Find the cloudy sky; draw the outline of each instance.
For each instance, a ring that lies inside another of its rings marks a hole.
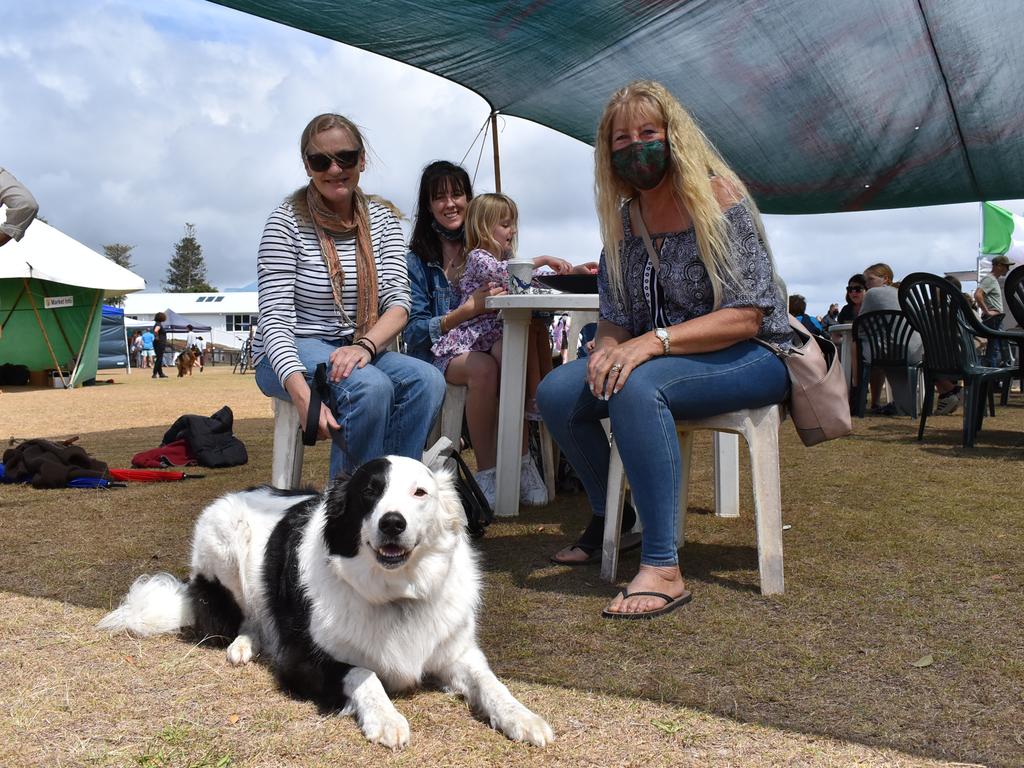
[[[412,213],[419,172],[432,159],[464,160],[479,192],[494,189],[489,142],[476,169],[481,142],[473,143],[488,114],[487,102],[464,88],[384,58],[199,0],[49,0],[43,3],[8,4],[0,30],[0,163],[33,190],[49,223],[96,250],[115,242],[133,244],[134,269],[157,292],[186,222],[195,223],[213,286],[235,288],[255,281],[255,256],[264,221],[283,196],[306,181],[298,155],[298,134],[312,115],[329,110],[344,113],[364,128],[372,151],[362,187],[391,199],[406,213]],[[977,204],[928,208],[812,216],[766,216],[766,223],[779,269],[793,293],[803,293],[816,314],[841,298],[848,275],[880,260],[892,265],[897,276],[920,269],[937,272],[973,268],[979,235]],[[506,118],[501,123],[502,187],[520,204],[520,252],[527,257],[549,252],[577,263],[597,258],[600,249],[592,193],[592,148],[522,119]],[[1001,201],[1018,214],[1024,201]]]

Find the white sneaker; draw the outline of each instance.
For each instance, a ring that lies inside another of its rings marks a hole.
[[[521,464],[520,491],[520,503],[530,506],[542,506],[548,504],[548,497],[547,488],[531,456],[528,454],[522,457]]]
[[[474,474],[474,479],[479,487],[491,509],[494,510],[496,501],[496,468],[489,468],[491,469],[481,471]]]

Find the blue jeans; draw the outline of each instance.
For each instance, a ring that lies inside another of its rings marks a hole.
[[[399,353],[385,351],[371,364],[355,369],[347,379],[331,384],[337,405],[335,413],[347,451],[332,445],[329,471],[331,479],[343,472],[349,473],[368,460],[386,455],[397,455],[420,459],[430,430],[443,403],[446,387],[443,377],[433,365]],[[328,361],[331,351],[349,343],[349,339],[295,338],[297,352],[311,379],[317,364]],[[282,385],[267,358],[263,357],[255,368],[256,383],[265,395],[290,401],[290,397]]]
[[[555,368],[541,383],[536,399],[545,422],[583,483],[595,516],[605,514],[610,447],[599,420],[608,416],[631,488],[633,504],[643,524],[642,565],[665,566],[677,564],[676,528],[682,465],[674,420],[703,418],[740,409],[780,403],[787,395],[789,383],[786,367],[771,351],[747,340],[713,353],[652,358],[634,370],[621,390],[606,402],[593,397],[586,383],[587,359],[581,359]]]

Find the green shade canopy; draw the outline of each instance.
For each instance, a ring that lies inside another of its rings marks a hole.
[[[902,207],[1024,197],[1024,58],[1018,49],[1024,39],[1024,10],[1016,0],[613,0],[522,0],[425,2],[421,0],[215,0],[221,4],[380,54],[450,79],[479,93],[499,112],[535,121],[591,144],[602,107],[613,90],[636,78],[662,81],[692,113],[734,169],[743,177],[766,213],[806,213]]]

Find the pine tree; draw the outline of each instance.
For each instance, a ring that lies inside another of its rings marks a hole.
[[[134,268],[131,262],[130,252],[134,249],[135,246],[117,243],[102,246],[106,257],[123,268],[130,270]]]
[[[131,262],[130,253],[134,246],[118,243],[103,245],[104,255],[113,262],[126,269],[134,269]],[[123,306],[125,296],[121,295],[122,296],[110,297],[105,301],[113,306]]]
[[[204,292],[213,292],[217,290],[206,282],[206,267],[202,254],[202,248],[196,238],[196,228],[192,223],[185,223],[185,235],[174,247],[175,253],[168,266],[164,287],[166,291],[187,293]]]

